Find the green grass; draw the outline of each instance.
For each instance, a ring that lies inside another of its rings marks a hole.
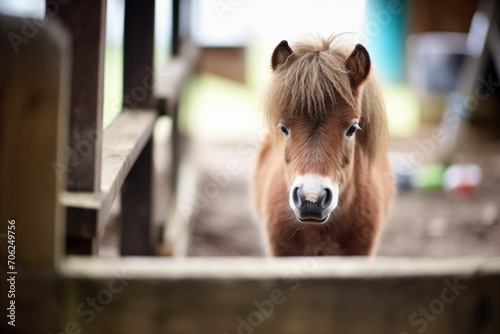
[[[181,105],[181,131],[188,133],[195,134],[199,137],[220,141],[237,140],[252,133],[258,127],[258,100],[254,98],[248,86],[222,77],[210,74],[202,74],[190,83]]]
[[[120,112],[122,108],[123,65],[123,49],[122,47],[107,45],[105,52],[104,79],[104,90],[103,113],[103,129],[110,125]]]
[[[387,85],[383,87],[383,93],[386,106],[390,135],[396,137],[411,137],[416,133],[419,127],[420,121],[418,100],[416,95],[407,85]]]
[[[105,128],[110,125],[119,114],[121,112],[123,103],[122,93],[123,85],[123,47],[111,45],[107,45],[105,52],[104,79],[104,90],[103,113],[103,127]],[[168,50],[156,48],[155,51],[154,60],[155,68],[160,68],[166,64],[169,58],[169,54]]]

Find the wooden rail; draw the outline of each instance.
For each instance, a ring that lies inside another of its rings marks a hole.
[[[61,196],[61,203],[68,208],[71,215],[71,208],[77,208],[91,212],[95,219],[78,219],[76,212],[68,218],[69,222],[67,232],[69,236],[87,236],[91,238],[99,235],[107,220],[113,202],[118,195],[128,173],[151,137],[153,128],[157,113],[153,110],[144,110],[139,112],[124,110],[110,127],[104,130],[103,137],[103,164],[101,172],[102,178],[100,191],[92,192],[64,192]]]
[[[57,272],[48,272],[42,276],[27,271],[19,282],[22,295],[18,300],[24,306],[19,317],[19,331],[30,332],[31,326],[21,319],[57,319],[57,325],[41,321],[37,329],[42,333],[66,331],[68,326],[83,333],[197,333],[325,333],[381,333],[414,333],[495,334],[500,332],[500,259],[446,259],[442,260],[416,259],[318,258],[305,257],[282,259],[195,259],[173,260],[154,258],[137,258],[109,260],[82,258],[70,258],[63,262]],[[53,295],[30,293],[36,287],[52,288]]]
[[[174,197],[179,155],[177,120],[177,103],[182,87],[197,65],[197,48],[189,43],[184,43],[181,35],[180,20],[181,5],[179,0],[173,0],[173,51],[175,56],[163,71],[155,71],[153,67],[155,0],[136,1],[126,0],[125,4],[123,105],[125,109],[108,129],[102,130],[102,114],[104,34],[106,6],[106,0],[88,2],[77,2],[62,6],[58,9],[57,16],[68,29],[73,40],[73,52],[76,56],[72,66],[69,151],[78,153],[79,162],[73,165],[68,176],[68,188],[60,197],[61,202],[66,208],[67,223],[66,254],[97,254],[100,236],[108,219],[112,203],[117,198],[121,198],[121,255],[152,255],[159,237],[159,229],[152,224],[152,192],[153,126],[159,111],[166,113],[172,118],[172,153],[171,198]],[[71,165],[70,157],[64,157],[68,160],[59,162],[64,166]],[[86,149],[81,153],[82,145]]]
[[[125,0],[125,11],[123,87],[123,111],[108,129],[102,130],[104,46],[107,0],[60,2],[47,1],[48,16],[45,22],[30,19],[38,32],[28,40],[24,37],[27,19],[5,18],[0,23],[6,38],[2,38],[3,61],[18,72],[2,72],[2,105],[5,129],[2,133],[2,184],[8,185],[9,192],[2,191],[2,216],[9,214],[24,220],[27,231],[43,230],[42,234],[54,243],[47,245],[48,254],[32,252],[34,259],[44,258],[47,263],[54,263],[56,249],[65,248],[66,254],[96,255],[98,250],[98,241],[109,216],[112,204],[117,198],[121,200],[121,255],[153,255],[159,239],[159,227],[152,224],[153,146],[153,127],[160,110],[172,118],[171,161],[170,198],[174,198],[178,163],[180,157],[177,122],[177,102],[187,78],[193,74],[197,60],[197,48],[187,42],[181,28],[182,5],[180,0],[173,0],[172,29],[173,59],[162,72],[153,67],[155,0]],[[57,44],[54,55],[61,67],[45,59],[48,50],[39,41],[44,41],[49,45]],[[42,193],[13,190],[22,184],[45,187],[45,197]],[[60,21],[61,40],[48,40],[54,33],[54,20]],[[51,105],[46,117],[38,124],[37,114]],[[54,240],[55,230],[66,235],[65,241]],[[14,137],[26,146],[16,151]],[[50,226],[28,227],[41,221]],[[19,172],[31,176],[20,182]],[[47,81],[46,87],[37,81],[43,76]],[[16,40],[12,47],[12,33],[20,34]],[[30,240],[37,246],[36,233]],[[39,203],[45,203],[44,209],[37,210]],[[37,67],[31,63],[44,64],[45,68]],[[32,105],[24,106],[25,101],[32,101]],[[54,97],[50,102],[45,96]],[[57,220],[57,226],[51,226]]]

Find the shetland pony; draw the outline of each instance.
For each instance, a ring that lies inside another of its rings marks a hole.
[[[339,42],[338,36],[312,43],[298,43],[291,48],[284,40],[274,50],[271,60],[273,77],[264,100],[264,109],[269,131],[261,146],[253,182],[253,196],[258,218],[264,226],[269,254],[277,256],[320,255],[367,255],[373,253],[380,228],[387,215],[393,197],[394,187],[386,152],[388,137],[386,116],[382,96],[371,70],[370,56],[361,44],[349,47]]]

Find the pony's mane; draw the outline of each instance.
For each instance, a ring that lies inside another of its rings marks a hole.
[[[285,63],[279,69],[274,72],[274,77],[268,88],[264,107],[266,118],[270,126],[275,126],[285,114],[290,117],[299,116],[306,114],[313,120],[322,118],[338,101],[338,97],[354,108],[356,101],[345,64],[346,59],[354,47],[344,42],[340,35],[335,35],[325,39],[295,43],[292,47],[293,53]]]

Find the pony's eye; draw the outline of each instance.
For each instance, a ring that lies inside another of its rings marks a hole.
[[[350,138],[351,137],[353,136],[357,129],[361,130],[361,129],[356,121],[349,128],[346,133],[346,137]]]
[[[280,123],[277,127],[280,128],[283,133],[287,136],[289,135],[288,129],[284,125]]]

